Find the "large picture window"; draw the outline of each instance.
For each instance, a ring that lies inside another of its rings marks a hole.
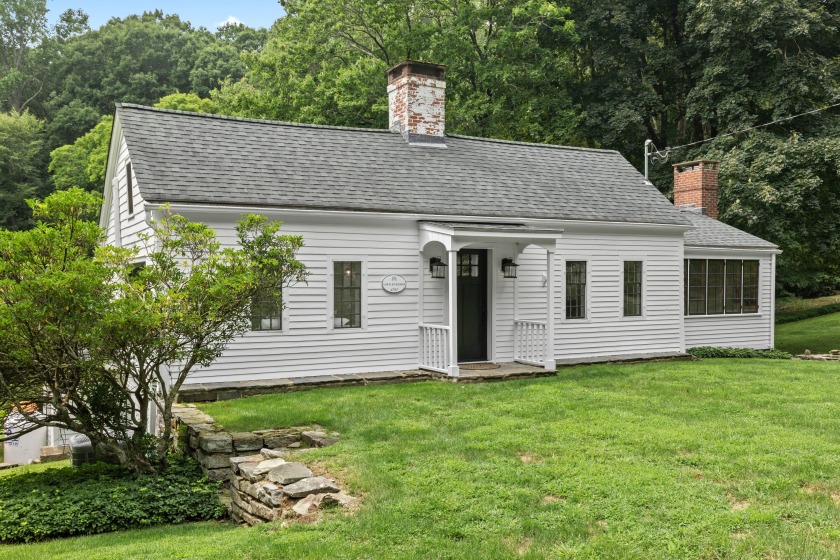
[[[642,310],[643,261],[624,261],[624,316],[629,317],[642,316]]]
[[[335,261],[334,266],[334,328],[361,328],[362,306],[362,263],[358,261]]]
[[[587,265],[586,261],[567,261],[566,266],[566,319],[586,319],[586,279],[587,273],[586,269]]]
[[[686,259],[684,281],[685,315],[741,314],[758,312],[759,282],[759,260]]]

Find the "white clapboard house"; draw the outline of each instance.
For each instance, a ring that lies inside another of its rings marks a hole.
[[[190,377],[191,383],[257,381],[316,375],[426,369],[458,377],[460,364],[471,362],[520,362],[552,369],[556,364],[613,359],[677,356],[694,346],[773,347],[775,245],[717,221],[717,169],[714,162],[691,162],[674,166],[676,207],[615,151],[525,143],[444,134],[445,67],[408,61],[389,70],[390,130],[321,126],[199,114],[123,104],[116,108],[101,218],[110,245],[132,246],[156,217],[162,204],[169,203],[173,211],[212,226],[223,244],[235,244],[234,224],[243,213],[258,213],[283,222],[286,233],[303,235],[305,246],[299,255],[310,271],[310,280],[285,292],[286,309],[276,313],[270,305],[255,306],[251,332],[233,342],[220,360]]]

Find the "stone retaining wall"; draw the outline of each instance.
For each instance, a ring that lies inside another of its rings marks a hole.
[[[798,355],[794,357],[797,359],[803,360],[826,361],[840,361],[840,350],[832,350],[826,354],[813,354],[807,349],[804,354]]]
[[[304,464],[287,460],[303,449],[328,446],[337,442],[335,436],[310,427],[299,427],[248,432],[228,432],[216,424],[213,418],[192,405],[177,405],[172,409],[179,450],[198,461],[203,472],[212,480],[228,482],[230,499],[228,507],[233,519],[249,525],[294,518],[315,519],[320,508],[334,505],[353,509],[359,500],[343,492],[335,480],[322,476],[316,476]]]
[[[258,454],[262,449],[279,450],[287,450],[305,447],[320,447],[333,444],[336,440],[319,431],[318,427],[298,427],[250,432],[228,432],[216,424],[213,418],[191,404],[182,404],[173,406],[174,427],[178,436],[178,449],[182,452],[198,461],[205,475],[215,481],[229,481],[231,471],[230,458],[240,456]]]

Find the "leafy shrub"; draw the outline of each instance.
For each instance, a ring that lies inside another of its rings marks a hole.
[[[777,314],[775,324],[783,324],[808,319],[835,313],[840,313],[840,303],[835,303],[796,310]]]
[[[195,461],[172,456],[170,467],[162,475],[132,474],[118,466],[104,464],[86,465],[80,468],[59,468],[40,472],[7,476],[0,479],[0,542],[29,542],[51,538],[102,533],[161,524],[169,524],[220,518],[225,511],[218,498],[219,485],[203,477]]]
[[[706,346],[687,349],[687,353],[698,358],[752,358],[775,359],[791,359],[792,355],[786,352],[779,350],[759,350],[748,348],[737,348],[715,347]]]

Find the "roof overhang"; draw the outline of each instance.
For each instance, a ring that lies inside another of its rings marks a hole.
[[[535,245],[543,248],[552,253],[556,250],[557,241],[561,238],[564,230],[559,228],[542,228],[521,224],[454,222],[439,222],[419,221],[420,235],[419,248],[421,252],[429,243],[438,242],[448,251],[455,251],[466,247],[489,242],[498,242],[515,243],[522,246]]]
[[[777,255],[783,252],[777,247],[751,247],[713,246],[685,245],[684,250],[687,255],[703,254],[704,255],[719,255],[758,256]]]

